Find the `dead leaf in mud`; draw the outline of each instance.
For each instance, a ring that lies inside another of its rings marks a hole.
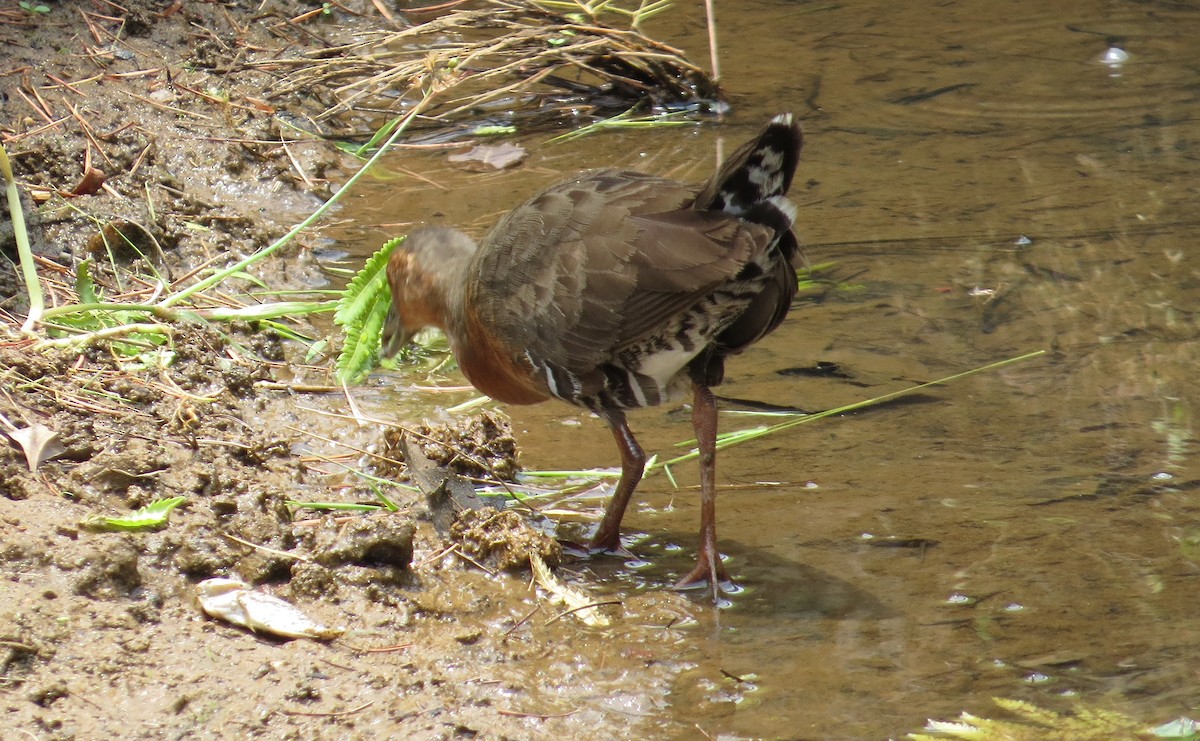
[[[446,466],[438,465],[425,455],[418,444],[401,435],[396,446],[403,454],[410,477],[427,499],[435,527],[441,535],[447,534],[458,512],[467,509],[481,509],[485,508],[502,509],[504,505],[502,501],[482,500],[471,483]]]
[[[103,187],[106,181],[106,176],[104,172],[94,167],[88,167],[81,179],[70,192],[70,195],[76,196],[87,195],[93,195],[99,192]]]
[[[58,440],[58,433],[51,429],[39,423],[35,423],[29,427],[9,429],[6,433],[14,442],[20,446],[25,454],[30,472],[36,472],[41,464],[62,454],[66,450]]]
[[[527,153],[525,149],[519,145],[506,142],[495,145],[478,145],[467,152],[451,154],[448,160],[452,162],[464,162],[490,166],[495,169],[500,170],[513,166],[523,161]]]
[[[535,553],[530,553],[529,560],[534,581],[545,590],[551,601],[560,603],[572,614],[590,627],[601,627],[610,625],[609,619],[597,610],[598,602],[582,591],[566,584],[557,578],[550,570],[547,564]]]
[[[265,632],[288,638],[306,638],[318,640],[331,640],[341,635],[344,631],[338,628],[329,628],[311,619],[298,608],[282,599],[250,588],[247,584],[237,579],[219,577],[207,579],[196,586],[201,609],[208,615],[257,632]]]

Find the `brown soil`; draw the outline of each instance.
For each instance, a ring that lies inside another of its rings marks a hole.
[[[24,293],[11,266],[1,276],[0,413],[18,427],[41,424],[56,432],[64,452],[31,472],[19,447],[0,445],[0,736],[7,738],[302,738],[593,737],[597,715],[572,711],[572,692],[587,692],[570,673],[551,679],[520,663],[531,656],[562,666],[554,651],[570,651],[572,621],[524,621],[537,601],[520,578],[498,579],[469,557],[521,566],[497,536],[497,517],[477,515],[453,529],[469,544],[455,551],[423,496],[388,490],[399,511],[337,516],[295,511],[288,501],[377,501],[372,490],[319,458],[347,453],[302,434],[323,421],[297,408],[296,397],[261,383],[294,371],[299,351],[258,326],[173,325],[173,360],[164,367],[133,369],[101,343],[79,352],[38,351],[16,331],[24,312]],[[352,164],[326,141],[297,141],[278,123],[286,115],[302,119],[311,100],[270,98],[273,78],[238,63],[257,56],[336,43],[379,19],[365,2],[361,18],[338,11],[289,22],[317,7],[290,0],[234,4],[177,1],[123,9],[111,3],[62,1],[45,13],[22,9],[0,11],[0,130],[26,196],[35,250],[47,259],[45,277],[71,285],[70,266],[95,256],[97,281],[115,293],[153,290],[152,281],[129,283],[132,274],[179,278],[261,248],[305,215]],[[195,602],[195,583],[212,576],[235,576],[295,603],[318,621],[348,631],[332,643],[274,640],[203,616]],[[271,287],[312,288],[328,283],[312,256],[315,239],[302,237],[257,272]],[[104,532],[80,526],[89,515],[117,515],[174,495],[187,498],[165,528],[150,532]],[[467,433],[501,444],[477,446],[485,468],[512,476],[511,441],[484,423]],[[549,718],[521,713],[522,699],[538,689],[555,695],[565,711]],[[0,249],[14,261],[10,224],[0,221]],[[524,549],[554,549],[526,532]]]

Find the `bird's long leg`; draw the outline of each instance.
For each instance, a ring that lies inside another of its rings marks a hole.
[[[620,551],[620,524],[632,494],[643,475],[646,457],[644,452],[626,423],[624,413],[619,410],[607,410],[602,416],[612,431],[621,455],[622,473],[615,492],[606,508],[601,524],[589,544],[592,550]]]
[[[701,489],[701,518],[700,543],[696,567],[676,584],[676,588],[683,589],[697,586],[706,582],[711,586],[714,600],[718,598],[720,582],[728,582],[729,578],[716,547],[716,516],[715,512],[716,494],[715,476],[717,413],[715,396],[707,385],[693,382],[694,397],[692,419],[698,443]]]

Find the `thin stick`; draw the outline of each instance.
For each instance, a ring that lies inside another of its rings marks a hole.
[[[257,544],[233,535],[227,532],[221,531],[220,533],[223,537],[256,550],[272,554],[277,556],[296,560],[307,563],[312,562],[312,557],[304,554],[296,554],[283,551],[269,547]]]
[[[713,0],[705,0],[705,7],[706,13],[708,38],[710,49],[710,60],[712,72],[711,78],[714,83],[719,82],[720,76],[715,12]]]

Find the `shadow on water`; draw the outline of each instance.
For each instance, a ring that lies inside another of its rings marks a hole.
[[[809,621],[818,620],[881,619],[895,617],[896,613],[876,597],[852,583],[785,555],[748,542],[722,541],[722,553],[737,570],[737,590],[732,594],[723,596],[729,606],[721,610],[720,620],[726,625],[781,620]],[[616,558],[599,559],[586,563],[599,582],[615,584],[626,590],[668,589],[695,564],[693,551],[678,544],[695,541],[693,532],[665,533],[632,546],[636,554],[633,569]],[[691,594],[696,605],[706,609],[711,599],[708,593],[698,591]]]
[[[1195,256],[1200,152],[1194,55],[1200,44],[1200,9],[1154,1],[1122,8],[1091,1],[1066,9],[974,0],[936,7],[898,3],[819,4],[760,0],[721,10],[724,84],[733,95],[734,118],[723,127],[617,134],[538,148],[521,171],[469,178],[430,155],[405,155],[447,190],[405,180],[382,183],[347,214],[360,224],[392,224],[362,235],[364,255],[408,223],[436,216],[481,234],[501,213],[546,183],[587,165],[628,167],[693,181],[707,177],[718,137],[734,143],[777,110],[799,113],[808,139],[793,193],[809,260],[832,261],[847,285],[797,309],[779,331],[730,364],[722,395],[777,407],[823,410],[1042,348],[1047,355],[857,415],[820,422],[722,451],[718,461],[720,546],[744,591],[723,611],[692,597],[683,623],[661,629],[674,676],[668,695],[637,703],[644,667],[655,665],[621,628],[574,637],[609,670],[623,671],[646,738],[887,738],[918,730],[928,717],[997,714],[989,698],[1007,696],[1066,711],[1078,700],[1136,715],[1150,725],[1195,711],[1195,658],[1200,642],[1194,583],[1200,575],[1200,527],[1195,400],[1200,397],[1200,264]],[[625,625],[658,624],[649,605],[694,559],[698,513],[694,466],[675,469],[681,491],[657,476],[645,480],[626,521],[645,566],[602,560],[579,566],[581,584],[625,598]],[[529,468],[613,467],[618,462],[611,436],[596,419],[561,405],[508,408]],[[686,413],[656,408],[629,418],[647,451],[669,455],[692,434]],[[657,31],[701,60],[708,55],[694,21],[665,20]],[[724,411],[722,430],[758,424]]]

